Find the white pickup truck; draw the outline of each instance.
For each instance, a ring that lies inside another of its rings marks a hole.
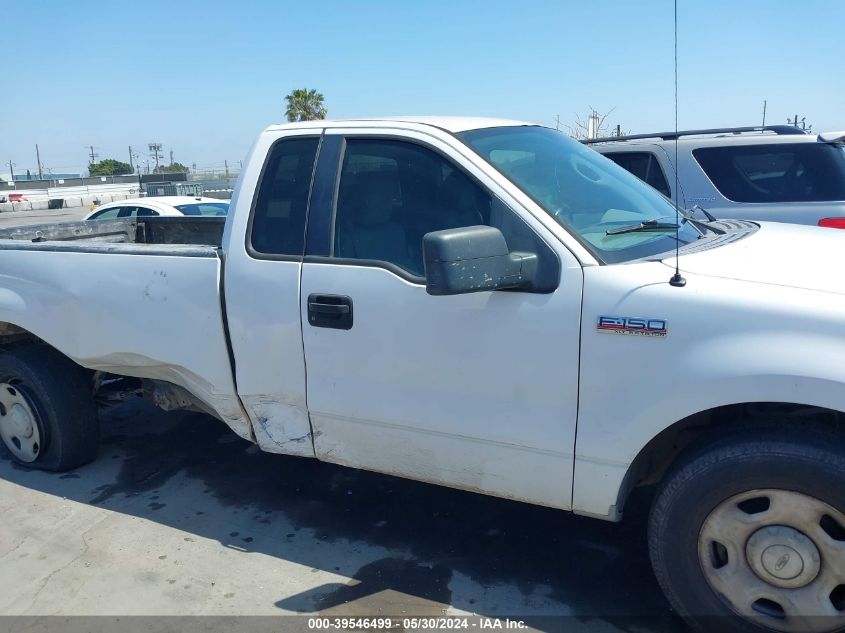
[[[674,607],[699,628],[711,628],[717,615],[719,630],[834,631],[845,623],[845,232],[823,228],[730,221],[702,222],[677,212],[664,197],[607,159],[552,129],[510,121],[463,118],[412,118],[391,120],[321,121],[270,127],[260,135],[246,163],[227,218],[130,218],[0,230],[0,436],[15,460],[54,471],[77,467],[97,456],[96,400],[141,391],[162,407],[205,410],[266,451],[309,457],[618,521],[633,488],[655,486],[648,540],[657,577]]]

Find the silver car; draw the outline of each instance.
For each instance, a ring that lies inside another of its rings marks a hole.
[[[845,228],[845,131],[812,135],[790,125],[687,131],[602,138],[582,141],[674,200],[676,195],[680,206],[689,209],[697,205],[716,217],[774,221]],[[678,181],[677,193],[675,189],[676,168]],[[674,158],[677,138],[677,164]]]

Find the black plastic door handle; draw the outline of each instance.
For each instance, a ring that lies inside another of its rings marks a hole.
[[[309,302],[309,310],[315,313],[325,315],[344,315],[349,313],[350,309],[349,305],[339,304],[327,304],[325,303]]]
[[[315,327],[319,327],[348,330],[352,328],[353,320],[352,300],[349,296],[336,295],[310,294],[308,298],[308,318],[309,324]]]

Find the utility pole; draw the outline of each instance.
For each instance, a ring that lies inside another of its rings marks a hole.
[[[799,121],[798,115],[796,113],[791,121],[788,117],[787,119],[787,123],[808,133],[812,131],[812,125],[808,126],[806,124],[806,117],[802,117]]]
[[[243,168],[242,160],[237,161],[239,162],[239,167],[242,172]]]
[[[229,176],[229,173],[228,164],[227,160],[224,159],[225,176],[228,180]]]
[[[599,133],[600,119],[597,111],[594,110],[593,109],[588,119],[587,134],[587,138],[590,139],[597,138]]]
[[[174,161],[173,158],[173,151],[171,147],[169,154],[170,158],[170,164],[172,165]]]
[[[129,155],[130,161],[130,170],[133,174],[135,170],[133,162],[133,155],[131,145],[129,145],[128,148]]]
[[[43,180],[42,167],[42,166],[40,158],[40,154],[38,144],[35,145],[36,149],[37,161],[38,168],[39,180]]]
[[[621,137],[622,136],[621,131],[621,125],[619,124],[617,124],[616,129],[616,135],[617,137]]]
[[[95,153],[95,148],[92,144],[90,147],[89,145],[90,153],[90,164],[94,164],[96,162],[96,158],[98,158],[98,154]]]
[[[10,172],[11,182],[14,182],[14,173],[13,168],[14,164],[11,159],[9,162]]]
[[[765,127],[767,103],[767,100],[764,100],[763,109],[762,126]]]
[[[148,148],[151,156],[155,161],[155,169],[157,173],[159,166],[159,162],[162,157],[161,151],[162,151],[162,143],[149,143]]]

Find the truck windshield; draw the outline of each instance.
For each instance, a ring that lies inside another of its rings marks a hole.
[[[668,199],[610,160],[557,131],[537,126],[517,126],[479,129],[460,133],[458,137],[540,205],[544,210],[576,237],[603,263],[616,263],[651,256],[674,250],[676,242],[674,223],[664,222],[670,217],[674,220],[674,206]],[[697,240],[702,234],[681,215],[678,232],[681,246]],[[644,222],[651,230],[613,231]]]

